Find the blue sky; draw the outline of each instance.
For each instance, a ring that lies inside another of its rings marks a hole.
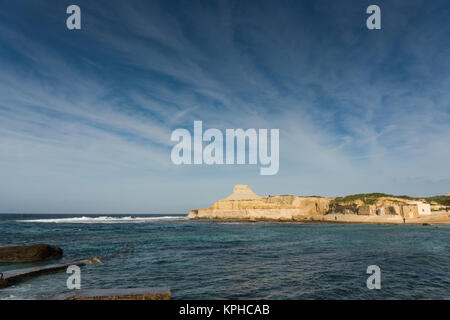
[[[259,195],[289,194],[329,196],[368,192],[420,195],[443,194],[450,190],[450,30],[448,1],[77,1],[0,1],[0,212],[85,213],[184,213],[193,208],[206,207],[229,194],[234,184],[248,184]],[[193,120],[202,120],[204,128],[280,128],[280,170],[276,176],[260,176],[258,166],[175,166],[170,160],[172,130],[179,128],[193,129]],[[66,6],[79,4],[82,14],[82,31],[69,31],[66,27]],[[366,9],[371,3],[381,6],[382,30],[371,31],[366,28]]]

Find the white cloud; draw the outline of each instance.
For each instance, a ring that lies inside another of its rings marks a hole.
[[[261,9],[249,10],[244,4],[239,15],[231,5],[218,12],[209,7],[207,15],[193,4],[189,17],[172,16],[157,5],[150,10],[131,5],[112,5],[101,10],[91,1],[85,8],[87,12],[86,32],[80,35],[93,53],[82,50],[71,53],[60,48],[68,45],[68,40],[54,36],[56,43],[36,39],[26,33],[1,24],[0,35],[8,47],[23,59],[24,64],[12,64],[5,53],[0,52],[0,211],[105,212],[184,212],[191,207],[205,206],[230,191],[233,184],[246,183],[261,194],[318,194],[327,195],[374,191],[422,194],[442,193],[450,189],[446,158],[450,158],[449,96],[450,82],[444,73],[436,73],[434,59],[441,59],[446,66],[449,60],[438,51],[424,52],[423,47],[431,43],[421,36],[416,45],[410,33],[397,46],[411,54],[398,64],[410,68],[396,72],[389,70],[398,57],[389,48],[399,41],[400,33],[387,32],[383,38],[361,38],[354,25],[343,18],[337,19],[331,36],[313,31],[316,24],[306,15],[302,21],[298,12],[282,12],[266,4]],[[192,129],[194,120],[202,120],[205,128],[280,128],[280,174],[272,177],[260,177],[256,166],[176,167],[170,161],[170,132],[177,127]],[[443,36],[431,33],[429,23],[419,24],[434,43]],[[328,9],[318,6],[318,14],[327,16]],[[52,20],[55,9],[48,7]],[[121,25],[110,24],[119,19]]]

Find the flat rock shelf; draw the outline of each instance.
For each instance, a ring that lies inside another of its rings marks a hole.
[[[134,288],[112,289],[87,289],[75,290],[72,292],[60,295],[49,300],[171,300],[171,292],[169,287],[150,287],[148,288]]]
[[[71,265],[84,266],[93,263],[89,260],[84,260],[82,261],[74,262],[63,264],[52,264],[40,267],[34,267],[14,270],[3,272],[0,276],[0,288],[4,288],[15,284],[23,281],[32,277],[38,276],[44,274],[49,274],[60,271],[66,269]]]

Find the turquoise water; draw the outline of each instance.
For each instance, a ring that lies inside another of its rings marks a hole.
[[[450,226],[377,225],[246,223],[192,221],[179,217],[136,216],[138,219],[122,216],[108,218],[55,215],[0,215],[0,246],[45,243],[61,247],[64,251],[64,262],[104,255],[108,252],[120,251],[126,243],[134,248],[134,253],[105,259],[104,263],[82,267],[81,272],[81,288],[113,288],[170,286],[174,299],[450,299]],[[67,292],[66,283],[68,273],[60,272],[56,274],[41,276],[8,288],[0,289],[0,299],[43,299]],[[381,269],[381,290],[369,290],[366,286],[368,265],[378,265]],[[0,264],[0,271],[33,266],[37,264]]]

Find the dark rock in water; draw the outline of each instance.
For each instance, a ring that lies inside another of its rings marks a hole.
[[[55,247],[45,244],[37,244],[29,246],[16,246],[6,247],[0,248],[0,262],[10,262],[14,263],[27,262],[32,262],[44,260],[49,259],[56,259],[61,258],[63,254],[63,250],[61,248]]]
[[[433,224],[428,223],[424,223],[421,225],[426,226],[430,226]]]

